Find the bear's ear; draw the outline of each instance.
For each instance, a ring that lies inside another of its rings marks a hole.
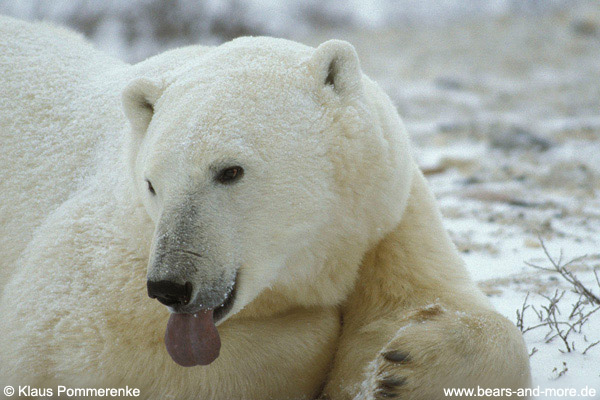
[[[143,77],[132,80],[125,88],[122,95],[122,101],[125,114],[129,120],[133,131],[143,135],[146,131],[154,113],[154,107],[156,102],[162,93],[162,85],[148,78]]]
[[[333,88],[334,92],[341,96],[352,96],[360,92],[362,75],[358,56],[354,48],[350,43],[339,40],[330,40],[318,46],[311,58],[311,63],[314,69],[318,83],[324,87],[329,87]]]

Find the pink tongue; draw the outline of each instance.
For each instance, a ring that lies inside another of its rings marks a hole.
[[[168,353],[176,363],[182,366],[187,367],[199,365],[208,365],[218,357],[221,344],[219,335],[213,321],[213,310],[207,310],[192,314],[171,314],[165,333],[165,342]]]

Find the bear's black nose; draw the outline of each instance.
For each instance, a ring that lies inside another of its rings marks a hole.
[[[159,281],[147,281],[148,296],[151,298],[155,298],[164,305],[171,306],[184,305],[190,302],[193,287],[191,283],[189,282],[182,284],[166,280]]]

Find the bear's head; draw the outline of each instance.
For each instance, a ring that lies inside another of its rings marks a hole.
[[[361,72],[357,55],[352,45],[342,41],[329,41],[314,49],[294,42],[270,38],[242,38],[197,54],[161,76],[139,77],[130,82],[123,94],[124,110],[130,122],[129,160],[136,190],[156,227],[147,274],[149,294],[168,306],[175,316],[170,322],[174,344],[197,354],[189,360],[169,352],[182,366],[206,363],[214,360],[214,343],[196,348],[179,337],[196,329],[214,332],[214,326],[237,312],[268,288],[277,284],[292,287],[308,285],[329,262],[354,269],[364,252],[399,222],[409,191],[413,167],[404,130],[389,99]]]

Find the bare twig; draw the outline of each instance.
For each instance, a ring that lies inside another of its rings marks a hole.
[[[550,254],[543,240],[539,237],[541,245],[546,256],[554,268],[539,267],[541,266],[526,262],[526,264],[534,268],[550,272],[557,272],[569,283],[573,286],[576,292],[585,296],[588,301],[597,305],[600,305],[600,298],[587,288],[582,283],[567,267],[588,257],[586,255],[574,258],[564,264],[562,263],[563,255],[562,248],[558,260],[555,260]],[[594,271],[599,288],[600,286],[600,280],[595,269]]]
[[[518,309],[516,310],[517,318],[517,327],[522,331],[520,332],[524,332],[523,320],[525,312],[530,306],[527,303],[529,297],[529,293],[527,293],[520,310]]]
[[[540,294],[547,302],[537,307],[529,303],[530,299],[530,293],[527,294],[520,309],[516,309],[517,325],[523,334],[541,327],[549,328],[544,339],[546,343],[552,342],[555,338],[559,338],[563,346],[558,349],[561,353],[579,352],[572,334],[583,334],[583,328],[593,314],[600,310],[600,297],[595,294],[596,289],[593,290],[582,283],[580,279],[568,267],[577,262],[584,260],[586,256],[574,258],[567,262],[563,262],[563,253],[561,249],[558,259],[554,259],[551,255],[542,239],[540,238],[542,249],[553,267],[543,267],[529,263],[525,264],[537,269],[549,272],[558,273],[571,287],[573,292],[579,295],[575,303],[571,303],[568,314],[562,315],[561,308],[565,308],[563,299],[566,291],[557,289],[550,295]],[[539,322],[531,326],[525,326],[525,315],[528,308],[533,310]],[[598,267],[593,269],[594,275],[598,288],[600,292],[600,276]],[[600,344],[600,340],[589,344],[580,354],[584,354],[596,345]],[[555,370],[558,374],[557,378],[565,374],[568,369],[564,362],[562,371]],[[530,353],[530,357],[538,351],[535,347]],[[588,338],[584,334],[584,342],[589,343]]]
[[[568,368],[566,362],[563,361],[563,367],[561,371],[558,371],[558,369],[556,366],[553,370],[553,372],[559,373],[558,374],[556,378],[557,379],[565,375],[568,370]]]
[[[588,350],[597,345],[600,343],[600,340],[597,341],[589,345],[589,346],[581,353],[585,355],[586,354]]]
[[[535,347],[534,346],[529,354],[530,359],[534,354],[538,352],[538,349]]]

